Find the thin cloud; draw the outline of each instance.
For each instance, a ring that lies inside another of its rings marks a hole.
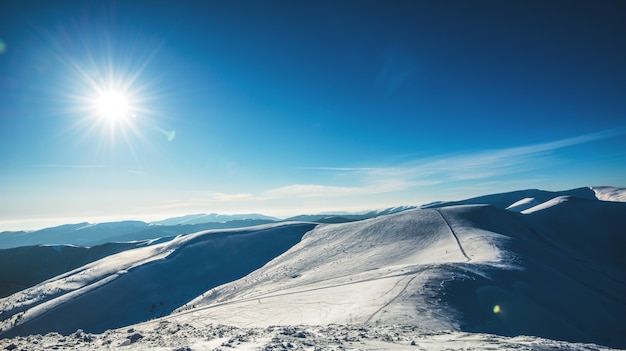
[[[365,167],[361,168],[341,167],[300,167],[304,170],[336,172],[341,175],[341,186],[330,182],[323,184],[290,184],[252,193],[227,193],[215,192],[171,204],[165,204],[168,208],[205,209],[215,207],[240,210],[246,206],[276,208],[288,203],[292,205],[296,198],[302,206],[313,204],[327,208],[343,203],[361,202],[383,194],[412,194],[417,188],[426,191],[427,187],[444,184],[449,189],[454,189],[462,184],[466,188],[467,180],[479,187],[489,184],[501,184],[506,181],[498,176],[520,174],[532,169],[540,168],[556,159],[556,151],[568,147],[626,135],[626,129],[614,129],[565,139],[510,148],[444,156],[436,159],[432,158],[416,160],[396,167]]]
[[[338,196],[355,195],[363,192],[364,189],[359,187],[342,187],[313,184],[294,184],[268,190],[263,194],[263,198],[283,198],[296,197],[300,198],[307,197],[323,197],[331,195]]]
[[[296,184],[275,188],[265,191],[261,197],[266,200],[272,199],[289,198],[333,198],[351,196],[356,196],[380,194],[401,191],[418,186],[422,186],[433,185],[439,183],[438,181],[408,181],[404,179],[385,179],[371,182],[365,182],[364,186],[354,187],[347,187],[312,184]]]
[[[373,183],[391,179],[401,180],[408,184],[429,181],[477,180],[491,178],[504,175],[524,172],[544,164],[551,159],[554,152],[560,149],[573,146],[618,137],[626,134],[626,128],[618,128],[549,142],[510,148],[444,156],[435,158],[415,160],[404,165],[395,167],[378,167],[360,168],[338,167],[309,167],[305,169],[312,169],[359,174],[367,181]]]
[[[254,197],[254,195],[247,193],[230,194],[220,193],[216,193],[212,194],[212,199],[219,201],[224,201],[243,200],[252,200]]]

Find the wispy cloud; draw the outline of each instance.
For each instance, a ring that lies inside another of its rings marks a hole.
[[[230,194],[218,193],[212,194],[211,199],[224,202],[253,201],[268,201],[297,198],[302,199],[332,199],[406,191],[412,189],[446,183],[452,184],[461,181],[470,181],[480,183],[492,181],[500,176],[522,173],[540,168],[552,161],[557,150],[568,147],[616,137],[626,134],[626,129],[614,129],[548,142],[501,149],[443,155],[433,158],[414,160],[401,165],[386,167],[364,167],[360,168],[342,167],[300,167],[313,171],[328,171],[342,174],[343,185],[346,179],[356,186],[334,185],[330,182],[326,184],[291,184],[274,188],[255,194]]]
[[[254,195],[246,193],[229,194],[221,193],[216,193],[212,194],[212,199],[219,201],[224,201],[243,200],[250,200],[254,198]]]
[[[206,211],[212,209],[223,211],[240,212],[245,209],[251,210],[281,208],[284,213],[291,211],[306,211],[307,205],[311,208],[332,210],[342,206],[352,208],[380,206],[380,199],[387,198],[390,205],[402,199],[414,199],[418,202],[420,194],[431,193],[432,197],[444,197],[449,195],[464,196],[468,185],[488,191],[508,182],[513,182],[509,175],[523,174],[523,180],[537,179],[538,174],[525,172],[539,170],[558,159],[558,150],[565,148],[621,136],[626,134],[626,128],[605,131],[542,143],[501,149],[443,155],[435,158],[419,159],[402,164],[389,167],[300,167],[304,170],[331,172],[331,177],[325,177],[325,184],[303,183],[288,184],[252,193],[237,193],[209,192],[202,194],[194,193],[194,197],[163,205],[171,209],[179,209],[188,211]],[[431,186],[445,186],[446,194],[432,193]],[[293,208],[294,201],[299,205],[298,209]],[[519,181],[515,179],[515,185],[519,185]]]
[[[373,179],[362,181],[362,185],[353,187],[312,184],[294,184],[271,189],[264,192],[259,197],[265,199],[296,198],[326,198],[330,199],[339,197],[369,195],[387,193],[405,190],[419,185],[423,186],[436,184],[438,181],[410,181],[399,178],[384,178],[379,179]]]
[[[481,180],[509,174],[519,173],[538,168],[548,160],[555,151],[564,148],[616,137],[626,134],[626,128],[618,128],[549,142],[502,149],[439,156],[434,158],[414,160],[399,166],[362,168],[312,167],[307,168],[312,169],[358,174],[371,184],[394,180],[408,185],[412,184],[417,185],[456,180]]]

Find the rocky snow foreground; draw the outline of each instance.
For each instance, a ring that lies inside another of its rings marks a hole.
[[[90,334],[79,330],[67,336],[56,333],[50,333],[44,336],[36,335],[0,340],[0,348],[7,350],[132,350],[143,351],[238,350],[342,350],[426,350],[430,351],[449,350],[525,350],[529,351],[544,350],[599,351],[611,349],[592,344],[572,343],[527,336],[507,337],[487,334],[447,331],[432,331],[404,325],[388,326],[344,325],[333,324],[322,326],[272,326],[264,328],[240,328],[231,326],[209,325],[198,327],[188,324],[180,324],[163,320],[123,329],[111,330],[101,334]]]

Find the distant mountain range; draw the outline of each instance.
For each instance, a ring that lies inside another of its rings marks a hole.
[[[356,214],[345,213],[340,215],[331,213],[327,214],[294,216],[283,220],[260,214],[241,214],[227,215],[214,213],[208,214],[194,214],[147,223],[142,221],[123,221],[91,224],[87,222],[63,225],[34,231],[10,231],[0,232],[0,249],[46,244],[47,245],[60,245],[67,244],[85,246],[92,246],[112,242],[124,242],[168,237],[173,238],[178,235],[183,235],[197,232],[202,230],[246,227],[270,223],[286,221],[303,221],[323,223],[339,223],[365,219],[415,208],[414,206],[402,206]]]
[[[194,214],[170,218],[163,220],[149,223],[152,225],[162,225],[166,226],[179,225],[201,224],[208,223],[224,223],[236,220],[242,221],[249,220],[257,220],[280,221],[280,219],[260,214],[239,214],[229,215],[223,214],[212,213],[208,214]]]

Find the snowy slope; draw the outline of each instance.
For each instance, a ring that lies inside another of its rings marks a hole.
[[[453,203],[438,204],[437,208],[417,209],[357,222],[319,225],[298,223],[190,235],[159,245],[123,252],[58,277],[0,301],[3,337],[56,330],[66,334],[81,328],[91,333],[150,319],[178,308],[172,315],[94,336],[77,333],[67,338],[53,334],[44,338],[12,339],[1,345],[40,349],[55,342],[58,348],[111,349],[132,343],[132,349],[292,349],[407,349],[439,349],[460,348],[597,350],[603,347],[570,343],[581,342],[626,349],[626,329],[622,323],[626,310],[626,259],[622,253],[626,243],[626,203],[606,200],[619,199],[624,189],[581,188],[562,192],[531,190],[489,195]],[[233,275],[234,266],[258,256],[264,258]],[[530,335],[535,337],[506,338],[505,336]],[[567,342],[546,341],[536,336]]]
[[[238,325],[263,326],[279,324],[360,323],[369,322],[406,323],[418,318],[418,314],[428,311],[419,317],[421,324],[435,328],[452,328],[455,321],[431,316],[434,312],[426,296],[432,292],[424,290],[418,297],[407,296],[407,301],[396,298],[399,292],[427,285],[430,277],[438,274],[435,267],[441,264],[467,261],[452,232],[438,210],[409,211],[398,214],[355,223],[320,226],[307,234],[299,244],[261,269],[240,280],[212,290],[188,305],[219,305],[206,311],[206,315],[217,320],[228,317],[229,322]],[[472,255],[484,262],[497,260],[500,253],[496,250],[477,250]],[[390,297],[395,299],[394,303],[402,313],[388,313],[379,309],[391,302]],[[473,235],[467,242],[483,240],[479,235]],[[494,247],[485,242],[485,247]]]
[[[604,201],[626,202],[626,188],[621,188],[605,186],[600,186],[596,187],[590,187],[595,193],[597,198]]]
[[[101,332],[107,329],[131,324],[168,314],[174,309],[210,288],[239,278],[260,267],[298,242],[305,232],[313,228],[315,224],[299,223],[288,223],[225,231],[209,231],[181,237],[165,243],[126,251],[86,265],[0,300],[0,327],[3,331],[2,337],[54,331],[69,333],[81,328],[91,332]]]
[[[142,231],[148,228],[148,224],[140,221],[122,221],[116,222],[92,224],[86,222],[75,224],[71,224],[58,226],[30,232],[4,232],[0,233],[0,248],[9,248],[25,246],[31,246],[43,244],[56,245],[65,245],[70,244],[84,246],[89,246],[101,244],[113,241],[111,237]]]
[[[37,284],[45,280],[105,257],[126,250],[146,245],[150,242],[115,243],[110,243],[89,247],[84,247],[72,245],[46,245],[30,246],[7,249],[0,249],[0,298]]]
[[[190,320],[196,323],[218,322],[242,326],[255,326],[340,323],[391,324],[414,324],[434,330],[450,329],[513,335],[534,335],[561,340],[598,343],[615,347],[626,347],[626,339],[622,319],[626,311],[626,294],[625,263],[620,252],[625,243],[626,204],[570,197],[566,200],[525,215],[485,205],[454,206],[437,209],[414,210],[361,222],[333,225],[321,225],[306,235],[300,243],[265,266],[240,280],[212,289],[180,309],[180,314],[171,316],[168,320]]]
[[[488,204],[498,208],[515,210],[519,212],[518,208],[530,203],[534,206],[559,196],[574,196],[580,198],[593,199],[597,199],[596,192],[589,187],[582,187],[574,189],[562,191],[548,191],[536,189],[531,189],[521,190],[504,193],[486,195],[459,201],[443,202],[436,202],[430,205],[423,205],[422,208],[432,208],[458,205],[477,204]]]

